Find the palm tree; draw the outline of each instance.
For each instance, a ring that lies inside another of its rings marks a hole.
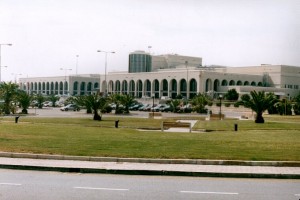
[[[207,109],[205,109],[205,107],[208,103],[207,97],[203,94],[200,93],[192,99],[191,103],[194,107],[194,110],[198,113],[207,113]]]
[[[43,102],[45,101],[45,97],[41,94],[37,94],[35,97],[35,101],[36,100],[38,104],[38,108],[41,109],[43,108]]]
[[[57,96],[53,94],[51,94],[48,98],[52,103],[52,107],[55,107],[56,105],[56,100],[57,102],[60,98]]]
[[[121,103],[122,96],[119,94],[111,94],[108,98],[108,100],[110,103],[114,103],[116,105],[115,114],[119,114],[121,113],[121,109],[120,111],[119,107]]]
[[[124,107],[124,113],[129,113],[129,106],[130,106],[134,103],[136,102],[133,96],[126,94],[122,95],[121,96],[121,103]]]
[[[20,105],[22,108],[22,113],[24,114],[28,114],[27,108],[28,109],[33,98],[33,97],[26,92],[22,90],[19,90],[18,92],[17,99],[20,104]]]
[[[85,98],[84,103],[86,107],[87,105],[90,106],[92,109],[94,114],[93,119],[101,121],[102,119],[102,111],[104,108],[106,104],[106,98],[102,96],[99,94],[91,94],[87,96],[85,96]],[[98,110],[100,110],[100,114],[99,116]]]
[[[264,123],[263,112],[265,111],[272,106],[278,101],[275,95],[272,93],[265,94],[265,92],[261,91],[262,92],[251,91],[250,94],[252,98],[245,98],[242,102],[244,106],[253,110],[256,114],[255,124],[256,123]]]
[[[7,83],[3,82],[1,83],[0,84],[0,96],[4,101],[3,109],[5,114],[10,114],[11,110],[13,110],[13,106],[12,103],[16,98],[18,91],[18,85],[14,83],[10,82]]]

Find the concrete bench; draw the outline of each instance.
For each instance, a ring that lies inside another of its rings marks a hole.
[[[206,119],[207,120],[220,120],[220,114],[211,114],[207,116]],[[225,115],[223,114],[221,114],[221,119],[222,121],[225,117]]]
[[[158,112],[153,112],[155,113],[151,112],[149,114],[149,118],[161,118],[162,117],[162,113]]]
[[[161,130],[164,131],[165,129],[174,128],[188,128],[190,133],[191,131],[191,123],[185,122],[162,122],[161,125]]]

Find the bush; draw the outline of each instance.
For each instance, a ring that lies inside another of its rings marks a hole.
[[[240,105],[240,103],[239,102],[235,102],[234,105],[234,107],[238,108]]]
[[[231,103],[225,103],[225,107],[230,107],[231,105]]]

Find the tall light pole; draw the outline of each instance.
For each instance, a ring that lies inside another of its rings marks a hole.
[[[222,119],[222,113],[221,109],[222,105],[222,100],[223,96],[221,94],[219,95],[220,105],[219,118],[221,121]]]
[[[78,73],[78,59],[79,55],[76,55],[76,76]]]
[[[186,71],[187,80],[186,81],[186,100],[188,103],[188,93],[189,87],[188,72],[188,61],[185,61]],[[187,102],[186,105],[187,107]]]
[[[65,87],[66,81],[67,71],[71,71],[73,69],[69,68],[60,68],[60,70],[64,70],[65,72],[64,82],[63,87],[63,94],[65,94]],[[67,87],[67,89],[68,89],[68,88]]]
[[[10,46],[11,46],[13,45],[9,43],[7,44],[0,44],[0,84],[1,82],[1,68],[4,67],[6,66],[2,66],[1,63],[1,47],[5,45]]]
[[[107,74],[107,54],[111,53],[112,54],[116,53],[113,51],[109,51],[97,50],[97,52],[104,53],[105,55],[105,88],[104,95],[107,96],[107,76],[106,78]],[[99,85],[99,91],[100,89],[100,83]]]

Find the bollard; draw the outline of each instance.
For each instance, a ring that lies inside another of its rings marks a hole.
[[[238,131],[238,124],[234,124],[234,130],[237,131]]]
[[[15,123],[18,123],[18,120],[20,116],[16,116],[15,119]]]
[[[115,123],[115,128],[119,128],[118,127],[119,120],[116,120]]]

